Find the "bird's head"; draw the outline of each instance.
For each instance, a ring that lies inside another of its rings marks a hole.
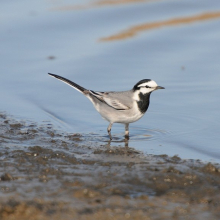
[[[137,91],[141,92],[143,94],[151,93],[153,91],[160,89],[165,89],[164,87],[160,86],[158,86],[156,82],[150,79],[144,79],[138,82],[138,83],[134,85],[133,90],[134,92]]]

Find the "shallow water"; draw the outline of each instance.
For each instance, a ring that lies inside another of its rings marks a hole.
[[[104,145],[99,143],[103,140],[103,136],[95,134],[84,135],[72,134],[54,129],[50,123],[39,124],[24,120],[18,120],[0,113],[0,142],[1,146],[0,159],[0,220],[21,219],[27,220],[70,219],[90,219],[109,220],[113,217],[118,220],[123,219],[146,220],[146,215],[151,219],[174,219],[193,219],[197,220],[219,219],[220,203],[219,191],[220,175],[220,164],[210,163],[205,163],[195,160],[183,160],[177,156],[170,157],[166,155],[145,155],[141,152],[131,147],[110,146],[106,140]],[[117,137],[113,139],[120,144],[124,142]]]
[[[220,88],[220,27],[220,2],[216,0],[176,1],[140,1],[134,2],[124,1],[120,4],[107,4],[111,1],[66,1],[42,1],[32,2],[23,0],[6,2],[1,3],[0,30],[1,34],[0,71],[1,75],[0,86],[0,111],[4,111],[19,118],[30,119],[36,122],[49,121],[59,129],[83,134],[90,142],[105,143],[109,140],[106,131],[108,123],[103,120],[86,98],[70,87],[48,76],[48,72],[63,76],[89,89],[100,91],[111,90],[130,90],[136,82],[145,78],[151,78],[166,89],[162,91],[157,91],[152,94],[149,110],[143,118],[130,126],[131,137],[128,145],[149,154],[159,154],[178,155],[182,158],[220,162],[219,142],[220,118],[219,110],[220,106],[219,98]],[[124,145],[123,140],[124,126],[115,124],[112,129],[113,145]]]

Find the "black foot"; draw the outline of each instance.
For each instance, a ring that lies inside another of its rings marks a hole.
[[[125,140],[129,140],[129,135],[125,135]]]

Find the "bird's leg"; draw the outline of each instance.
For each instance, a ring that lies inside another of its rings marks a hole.
[[[129,147],[128,148],[129,140],[130,139],[126,138],[125,137],[124,146],[127,151]]]
[[[111,141],[112,139],[111,132],[111,128],[113,123],[110,123],[107,129],[110,139]]]
[[[127,122],[125,125],[125,139],[129,139],[129,124]]]

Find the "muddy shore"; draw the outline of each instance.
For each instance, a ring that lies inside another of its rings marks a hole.
[[[96,137],[92,136],[93,140],[81,134],[71,134],[53,129],[53,125],[46,123],[40,125],[27,121],[16,120],[1,112],[0,117],[0,190],[0,220],[21,219],[25,220],[70,219],[88,220],[93,219],[105,220],[112,219],[132,219],[136,220],[159,219],[216,219],[220,219],[220,164],[204,163],[198,160],[183,160],[177,156],[171,157],[164,155],[145,155],[129,147],[116,147],[113,143],[104,145],[94,141]]]

